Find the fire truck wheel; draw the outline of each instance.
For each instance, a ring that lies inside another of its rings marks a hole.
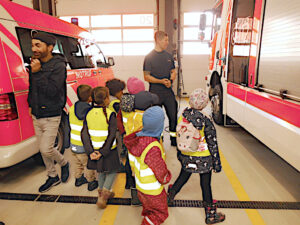
[[[214,120],[216,124],[220,125],[224,125],[224,117],[222,113],[223,105],[223,101],[222,96],[223,98],[221,86],[222,85],[218,84],[213,88],[212,92],[211,103],[212,111],[212,115]]]
[[[64,154],[65,149],[63,144],[64,142],[64,135],[63,128],[62,124],[61,124],[58,130],[57,136],[54,144],[54,148],[62,154]],[[33,158],[39,166],[40,165],[44,166],[44,163],[41,155],[40,152],[36,154],[33,157]]]

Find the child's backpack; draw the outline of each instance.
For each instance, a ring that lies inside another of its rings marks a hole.
[[[180,151],[191,152],[203,151],[207,149],[207,146],[204,135],[202,137],[201,134],[202,132],[194,127],[192,123],[191,123],[183,117],[181,121],[178,124],[176,128],[177,136],[177,147]]]

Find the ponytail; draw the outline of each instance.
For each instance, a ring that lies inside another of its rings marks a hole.
[[[109,124],[109,122],[107,117],[106,106],[103,106],[103,112],[105,116],[107,124]]]

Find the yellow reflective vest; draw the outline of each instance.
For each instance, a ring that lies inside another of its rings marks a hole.
[[[73,145],[82,146],[83,146],[83,144],[81,140],[81,131],[83,127],[83,120],[80,120],[76,117],[75,112],[75,104],[70,108],[69,113],[69,121],[71,129],[71,142]]]
[[[115,103],[120,103],[120,100],[116,99],[114,100],[113,100],[109,103],[108,108],[109,109],[113,112],[115,112],[116,114],[119,112],[116,112],[113,106]]]
[[[144,111],[138,110],[133,111],[135,112],[131,112],[126,115],[127,116],[126,120],[127,118],[126,124],[124,124],[124,116],[123,119],[123,123],[126,133],[126,135],[128,135],[137,131],[141,130],[143,127],[143,122],[142,120]],[[122,111],[122,115],[123,117],[123,113]]]
[[[211,155],[206,142],[204,131],[204,125],[202,129],[203,130],[199,130],[201,137],[203,137],[200,144],[201,144],[201,145],[204,150],[195,152],[188,152],[182,151],[180,152],[184,155],[200,157],[204,157],[209,156]],[[181,115],[180,118],[178,120],[178,125],[180,121],[181,123],[182,117]]]
[[[155,142],[150,143],[144,150],[140,157],[137,157],[129,153],[128,154],[130,162],[131,167],[135,174],[136,188],[140,191],[145,194],[152,195],[158,195],[162,192],[163,188],[163,185],[159,183],[153,172],[144,161],[147,154],[152,147],[157,146],[161,151],[161,155],[164,160],[165,160],[165,155],[162,149],[161,144],[157,141],[153,141]]]
[[[122,117],[122,121],[126,134],[129,132],[128,127],[128,118],[131,116],[129,115],[133,112],[129,112],[121,111]]]
[[[89,111],[86,117],[87,125],[89,134],[91,138],[92,144],[94,149],[98,149],[102,147],[104,144],[108,136],[108,126],[102,106],[101,108],[94,108]],[[107,119],[108,121],[112,112],[110,109],[106,108],[107,115]],[[113,149],[117,146],[116,141],[115,139],[111,148]]]

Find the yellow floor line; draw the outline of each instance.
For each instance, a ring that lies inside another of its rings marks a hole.
[[[237,177],[226,159],[221,151],[220,150],[220,155],[223,169],[231,184],[237,196],[240,201],[250,201],[250,199],[248,195],[239,181]],[[249,218],[253,225],[265,225],[265,223],[263,219],[259,213],[256,209],[245,209],[246,212]]]
[[[107,205],[106,209],[104,210],[103,214],[99,223],[99,225],[114,225],[115,219],[117,215],[119,207],[118,205]],[[117,175],[113,189],[113,190],[115,193],[115,197],[122,197],[124,193],[125,189],[126,175],[125,173],[118,173],[118,175]]]

